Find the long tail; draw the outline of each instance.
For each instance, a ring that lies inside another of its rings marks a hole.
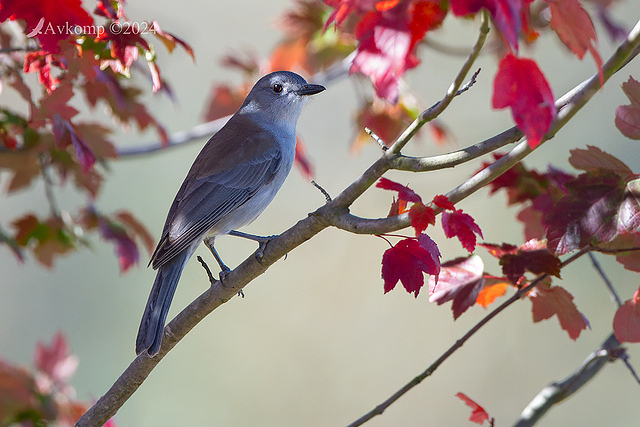
[[[169,308],[182,272],[193,251],[188,248],[180,253],[172,260],[159,268],[144,311],[136,340],[136,355],[146,351],[149,356],[153,357],[159,352],[161,344],[163,331]]]

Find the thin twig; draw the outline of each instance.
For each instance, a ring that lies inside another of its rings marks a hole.
[[[199,254],[197,257],[197,259],[205,270],[211,284],[215,282],[215,279],[210,269],[207,264],[204,260]]]
[[[481,14],[481,24],[478,38],[453,82],[449,88],[445,97],[440,101],[430,108],[422,112],[417,119],[412,122],[390,147],[388,151],[389,156],[399,154],[402,149],[413,137],[424,124],[432,120],[438,116],[446,109],[458,92],[474,62],[477,58],[486,40],[489,30],[489,18],[485,9]]]
[[[315,187],[324,195],[327,204],[328,203],[332,201],[332,199],[329,193],[314,180],[313,181],[312,179],[311,184]]]
[[[49,165],[42,154],[39,157],[39,161],[44,183],[45,194],[50,208],[51,215],[53,216],[60,217],[61,212],[58,205],[53,189],[54,185],[53,180],[49,172]]]
[[[618,307],[622,306],[622,302],[613,285],[604,271],[601,266],[599,262],[594,255],[590,251],[589,257],[593,266],[600,276],[605,284],[608,290],[609,295],[612,301]]]
[[[366,133],[380,146],[383,151],[387,151],[389,149],[388,148],[385,142],[375,133],[370,129],[370,128],[366,127],[364,129],[365,133]]]

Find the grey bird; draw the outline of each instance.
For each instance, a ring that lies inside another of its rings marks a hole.
[[[136,354],[146,353],[150,356],[156,355],[160,350],[164,326],[170,305],[183,269],[203,238],[220,265],[222,278],[229,271],[215,251],[213,243],[216,236],[231,234],[264,242],[260,237],[234,231],[252,222],[262,213],[280,189],[291,169],[295,155],[297,121],[308,96],[326,90],[322,85],[309,84],[300,76],[292,72],[279,71],[265,75],[255,84],[239,109],[219,131],[210,138],[193,163],[169,210],[161,237],[149,264],[158,271],[141,321],[136,342]]]

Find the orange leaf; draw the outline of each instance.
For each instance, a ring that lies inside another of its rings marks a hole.
[[[505,294],[509,284],[504,281],[498,281],[497,283],[489,284],[489,279],[485,277],[486,282],[484,288],[481,290],[476,299],[476,304],[480,305],[486,309],[497,298]]]

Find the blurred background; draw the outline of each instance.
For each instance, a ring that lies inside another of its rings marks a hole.
[[[370,410],[426,368],[487,312],[476,305],[454,323],[449,305],[429,304],[426,289],[416,298],[399,289],[384,295],[379,262],[388,245],[381,239],[328,229],[288,255],[243,290],[246,298],[234,298],[206,318],[161,363],[116,416],[118,426],[222,425],[235,426],[344,426]],[[146,268],[146,253],[137,268],[120,275],[113,246],[94,237],[92,248],[59,258],[51,271],[29,259],[21,265],[5,247],[0,247],[0,357],[17,364],[31,365],[36,341],[49,342],[56,331],[64,331],[80,364],[73,382],[80,399],[98,399],[134,358],[134,340],[155,272]],[[510,425],[542,387],[569,374],[609,335],[615,310],[601,281],[585,257],[562,271],[562,282],[592,326],[573,342],[554,318],[533,325],[529,300],[518,302],[485,327],[428,379],[367,425],[374,426],[468,425],[469,410],[454,394],[463,392],[483,406],[499,425]],[[196,64],[181,49],[170,55],[157,46],[163,77],[171,83],[176,101],[149,95],[148,104],[171,134],[200,124],[213,82],[240,82],[240,76],[219,65],[222,55],[245,49],[266,56],[281,37],[275,19],[293,3],[289,0],[249,1],[238,4],[187,0],[162,4],[148,0],[130,0],[125,9],[131,21],[155,20],[195,48]],[[308,103],[297,126],[316,168],[316,181],[334,196],[357,178],[380,154],[376,145],[365,147],[358,156],[350,153],[349,144],[356,131],[353,122],[360,82],[341,78]],[[171,202],[191,163],[206,139],[144,157],[115,161],[97,203],[102,211],[131,210],[158,239]],[[636,172],[640,172],[639,145],[623,137],[614,126],[614,107],[628,102],[619,85],[631,75],[640,79],[640,61],[636,59],[620,73],[551,141],[526,159],[526,166],[545,169],[550,163],[574,173],[567,161],[570,149],[594,144],[625,161]],[[621,362],[607,366],[590,384],[547,414],[539,426],[636,425],[640,388]],[[434,155],[470,145],[512,126],[510,112],[490,110],[490,95],[497,62],[490,53],[477,60],[482,70],[475,87],[454,101],[441,117],[453,133],[457,146],[437,146],[426,132],[408,147],[407,154]],[[262,235],[279,234],[322,204],[325,198],[295,169],[266,213],[243,231]],[[549,32],[523,55],[537,59],[557,98],[596,70],[591,56],[580,62]],[[522,244],[522,228],[502,193],[490,198],[484,189],[459,204],[477,220],[487,242]],[[408,81],[425,108],[441,98],[464,59],[421,48],[422,65],[408,73]],[[480,167],[482,159],[448,170],[426,174],[389,173],[387,177],[409,185],[426,199],[454,188]],[[25,212],[48,212],[41,183],[0,201],[0,220],[3,224]],[[209,281],[194,258],[185,270],[170,311],[170,318],[206,289]],[[475,41],[478,22],[449,19],[432,38],[455,47],[470,47]],[[597,255],[624,301],[630,298],[640,283],[638,275],[624,270],[609,257]],[[354,206],[353,213],[372,217],[387,215],[392,193],[371,188]],[[229,266],[235,267],[255,250],[255,243],[225,236],[216,246]],[[640,16],[636,1],[617,3],[612,15],[630,30]],[[155,133],[140,134],[124,130],[114,139],[121,148],[155,142]],[[458,242],[445,240],[441,232],[431,230],[445,260],[467,255]],[[71,210],[85,202],[70,189],[58,193],[60,206]],[[598,25],[600,53],[605,61],[615,48]],[[499,267],[486,252],[478,250],[489,270],[498,275]],[[629,346],[630,361],[640,370],[640,348]],[[211,258],[203,246],[198,254]]]

